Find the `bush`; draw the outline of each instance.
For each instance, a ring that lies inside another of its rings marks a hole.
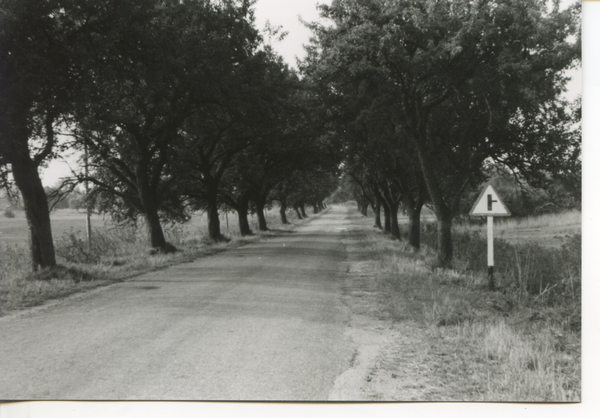
[[[66,261],[72,263],[97,263],[103,260],[112,260],[130,255],[138,251],[143,251],[143,245],[137,245],[138,238],[136,233],[135,228],[121,228],[118,230],[112,230],[106,231],[94,230],[91,241],[88,245],[87,239],[80,230],[72,230],[64,234],[56,243],[56,253]]]
[[[15,214],[11,207],[7,207],[4,211],[4,216],[7,218],[14,218],[15,216]]]
[[[83,208],[85,208],[85,202],[84,202],[82,197],[80,196],[75,196],[70,198],[69,197],[68,204],[70,209],[77,210]]]
[[[87,240],[83,240],[81,231],[71,231],[66,233],[58,240],[55,251],[58,255],[68,262],[75,263],[94,263],[100,261],[100,254],[94,250],[93,241],[89,246]]]

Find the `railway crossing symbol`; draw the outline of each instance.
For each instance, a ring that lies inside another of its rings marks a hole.
[[[493,277],[494,263],[493,229],[493,220],[494,216],[511,216],[510,212],[502,201],[494,187],[489,183],[484,189],[477,199],[470,212],[470,216],[487,216],[487,222],[488,272],[488,282],[489,288],[493,290],[495,286]]]

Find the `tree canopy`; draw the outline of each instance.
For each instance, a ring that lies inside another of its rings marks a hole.
[[[460,198],[467,187],[485,179],[484,168],[489,161],[501,161],[515,169],[523,168],[535,160],[548,160],[539,147],[551,146],[556,151],[552,156],[562,160],[571,158],[576,146],[560,125],[544,129],[540,123],[535,123],[549,106],[556,106],[567,79],[563,71],[577,64],[580,50],[577,38],[579,27],[579,5],[561,11],[557,1],[548,9],[546,2],[534,0],[423,1],[411,0],[334,0],[330,6],[321,6],[321,16],[332,22],[331,26],[311,25],[315,36],[303,71],[325,85],[325,91],[339,101],[346,97],[363,97],[373,94],[373,85],[380,91],[376,100],[385,103],[390,114],[389,123],[397,138],[396,147],[403,153],[416,155],[429,200],[437,216],[439,260],[443,266],[452,261],[451,223],[460,206]],[[363,109],[372,108],[373,99],[361,104]],[[350,142],[354,141],[343,127],[341,134]]]
[[[580,5],[561,10],[557,1],[527,0],[336,0],[319,8],[327,24],[309,23],[314,35],[298,73],[288,67],[265,41],[255,25],[251,0],[118,1],[32,0],[5,0],[0,7],[0,163],[3,183],[14,182],[21,192],[30,227],[33,268],[54,266],[55,261],[47,200],[37,169],[62,151],[56,140],[59,125],[73,137],[68,146],[87,151],[89,170],[64,183],[72,189],[85,180],[93,185],[86,199],[120,220],[144,218],[150,246],[165,252],[174,249],[165,240],[161,222],[187,220],[193,211],[204,210],[209,218],[209,238],[220,241],[219,210],[237,210],[242,235],[250,233],[247,214],[256,211],[260,229],[267,229],[264,208],[278,200],[283,223],[288,206],[303,218],[306,204],[321,211],[325,200],[342,183],[359,199],[361,211],[370,206],[378,216],[383,207],[386,229],[398,240],[403,236],[398,220],[400,209],[409,216],[408,243],[419,249],[420,213],[423,205],[431,205],[437,218],[439,264],[449,266],[452,259],[451,227],[453,218],[463,210],[465,193],[498,173],[510,172],[533,188],[544,188],[562,204],[579,197],[581,180],[579,106],[559,100],[567,81],[565,70],[580,64]]]

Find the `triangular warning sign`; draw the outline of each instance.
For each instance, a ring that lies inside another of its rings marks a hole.
[[[500,198],[494,187],[490,183],[482,192],[473,206],[470,212],[470,216],[511,216],[510,212]]]

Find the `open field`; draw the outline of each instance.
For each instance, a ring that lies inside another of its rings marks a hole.
[[[85,212],[68,209],[62,209],[51,212],[52,231],[55,242],[65,234],[74,233],[85,234],[86,217]],[[10,245],[22,245],[28,243],[28,235],[27,222],[23,211],[14,211],[15,218],[6,218],[0,214],[0,243]],[[191,238],[195,234],[202,236],[206,234],[207,223],[205,214],[197,213],[188,223],[182,224],[164,225],[167,233],[182,233]],[[224,235],[232,237],[239,236],[238,229],[237,215],[233,213],[225,214],[220,214],[221,230]],[[93,230],[107,231],[113,230],[117,227],[109,218],[93,214],[91,218]],[[266,212],[268,225],[279,225],[278,207]],[[256,216],[251,216],[249,220],[253,230],[258,230],[258,222]],[[288,220],[296,219],[294,212],[288,212]]]
[[[502,239],[512,244],[537,244],[546,247],[556,248],[561,246],[566,236],[577,234],[581,234],[581,212],[574,210],[568,212],[557,214],[548,214],[523,218],[507,218],[497,217],[494,221],[494,234],[495,238]],[[455,229],[462,232],[467,231],[478,231],[486,234],[485,218],[481,218],[480,225],[466,224],[458,226]]]
[[[10,245],[20,245],[28,243],[28,233],[27,222],[23,211],[14,211],[15,217],[10,219],[0,215],[0,243]],[[65,209],[52,212],[51,217],[53,236],[55,240],[65,233],[78,231],[85,232],[86,217],[84,212],[78,212],[74,210]],[[111,228],[110,222],[104,220],[101,216],[92,215],[92,228],[96,229]]]
[[[581,234],[581,211],[573,210],[558,214],[546,214],[524,218],[496,217],[494,221],[494,236],[511,244],[536,244],[544,247],[557,248],[563,244],[566,237],[576,234]],[[485,217],[472,217],[469,222],[462,222],[455,220],[453,224],[453,231],[460,233],[478,233],[486,235],[487,228]],[[422,226],[424,230],[432,230],[435,223],[435,214],[426,207],[423,207],[421,217]],[[408,224],[408,218],[399,213],[399,225]],[[368,217],[373,217],[373,213],[369,207]],[[352,203],[348,206],[356,206]]]

